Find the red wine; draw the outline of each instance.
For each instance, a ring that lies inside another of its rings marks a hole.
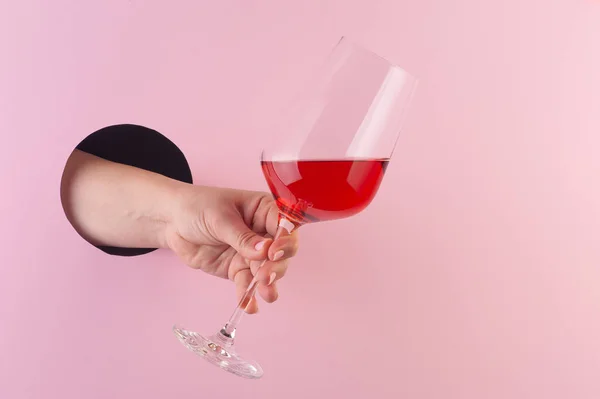
[[[293,161],[262,161],[262,168],[270,189],[274,196],[280,210],[297,225],[313,222],[345,218],[353,215],[363,210],[373,199],[379,187],[389,160],[385,159],[368,159],[366,160],[315,160]]]

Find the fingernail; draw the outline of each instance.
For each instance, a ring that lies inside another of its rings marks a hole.
[[[276,273],[274,272],[273,271],[270,275],[269,280],[267,285],[271,285],[275,280],[276,276]]]
[[[261,241],[255,245],[255,250],[260,251],[264,247],[265,243],[264,239],[263,241]]]
[[[273,255],[273,261],[276,261],[282,258],[284,254],[284,252],[285,251],[281,250],[277,252]]]

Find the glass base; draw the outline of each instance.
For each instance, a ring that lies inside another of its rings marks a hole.
[[[177,326],[173,326],[173,331],[176,336],[183,345],[188,349],[206,360],[210,363],[238,376],[251,379],[257,379],[262,377],[263,371],[261,367],[258,363],[245,360],[236,353],[233,347],[233,340],[220,333],[207,338],[195,332],[186,330]]]

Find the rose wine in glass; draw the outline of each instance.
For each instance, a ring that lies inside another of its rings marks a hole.
[[[353,215],[363,210],[373,199],[381,182],[389,159],[349,159],[345,160],[274,161],[262,161],[263,172],[279,209],[285,217],[298,226],[308,223],[345,218]]]
[[[273,123],[273,138],[263,150],[261,158],[262,171],[280,212],[278,229],[273,239],[290,233],[304,224],[347,218],[364,210],[373,200],[381,183],[402,127],[406,111],[416,87],[417,80],[401,68],[343,37],[335,47],[323,67],[296,102]],[[234,344],[236,330],[250,300],[254,296],[258,282],[255,277],[226,324],[212,336],[204,336],[176,325],[172,330],[183,345],[212,364],[241,377],[259,379],[264,374],[260,365],[239,355]]]

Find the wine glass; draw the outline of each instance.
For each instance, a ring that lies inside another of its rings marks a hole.
[[[396,143],[406,111],[418,81],[407,72],[359,45],[343,37],[335,47],[320,72],[293,106],[279,118],[279,123],[275,124],[275,137],[262,153],[261,160],[262,170],[280,211],[279,226],[274,239],[291,232],[304,224],[344,218],[354,215],[366,208],[377,192]],[[227,323],[217,333],[206,337],[178,326],[173,327],[174,333],[185,346],[211,363],[239,376],[257,379],[264,374],[259,364],[241,357],[234,346],[236,330],[247,305],[255,293],[257,282],[255,277]]]

